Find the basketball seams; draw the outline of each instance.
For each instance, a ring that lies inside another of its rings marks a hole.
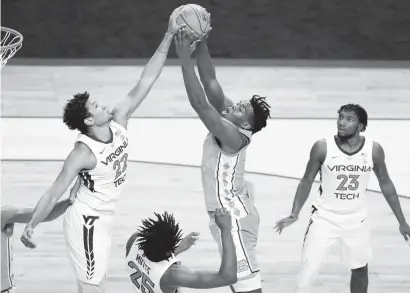
[[[206,29],[205,32],[202,28],[202,24],[201,19],[199,15],[199,11],[197,11],[196,7],[192,7],[189,3],[187,6],[189,6],[194,12],[197,17],[200,29],[203,32],[201,33],[206,33]],[[202,34],[201,35],[202,37]]]
[[[188,23],[182,14],[180,15],[182,19],[187,26],[188,27],[190,28],[189,29],[199,37],[201,37],[201,35],[200,35],[196,32],[194,30],[191,26],[190,27]]]

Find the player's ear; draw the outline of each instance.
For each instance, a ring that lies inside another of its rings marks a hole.
[[[358,126],[359,132],[363,132],[364,128],[364,125],[361,123],[360,122]]]
[[[94,125],[94,121],[92,117],[91,116],[89,117],[84,119],[84,124],[88,126],[90,126]]]
[[[241,124],[241,128],[245,129],[246,130],[250,130],[251,128],[251,126],[249,122],[245,122]]]

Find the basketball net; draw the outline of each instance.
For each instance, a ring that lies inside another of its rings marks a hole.
[[[1,27],[1,68],[3,68],[6,64],[9,59],[13,57],[18,50],[22,47],[23,38],[22,34],[15,30],[5,27]]]

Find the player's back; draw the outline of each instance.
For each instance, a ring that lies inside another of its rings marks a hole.
[[[167,270],[174,264],[179,262],[176,258],[172,256],[169,260],[158,262],[151,262],[150,260],[143,256],[143,252],[139,250],[137,244],[134,239],[134,243],[132,245],[126,258],[127,271],[128,271],[135,292],[140,293],[176,293],[180,291],[178,289],[170,291],[162,291],[160,286],[160,282],[162,277]]]
[[[128,139],[127,130],[116,122],[110,121],[110,129],[112,133],[112,141],[105,143],[94,139],[84,134],[79,134],[77,141],[86,144],[91,150],[95,156],[97,163],[94,169],[90,170],[84,170],[79,174],[82,180],[77,196],[77,200],[86,204],[96,211],[103,212],[113,213],[122,190],[126,179],[126,174],[128,154]]]
[[[14,287],[14,278],[12,270],[13,253],[12,250],[12,234],[8,235],[2,228],[1,235],[1,292],[8,290]]]
[[[344,215],[356,213],[365,210],[366,193],[371,174],[373,167],[372,153],[373,147],[373,141],[367,138],[363,137],[363,142],[360,148],[356,151],[350,154],[342,149],[337,142],[335,137],[326,137],[326,158],[321,167],[320,172],[320,184],[316,200],[317,207],[333,213]]]
[[[218,144],[216,137],[209,132],[204,142],[203,147],[201,170],[202,174],[202,183],[207,211],[211,212],[222,206],[232,211],[234,216],[242,218],[248,214],[250,205],[252,205],[245,178],[245,172],[246,150],[251,141],[252,132],[241,129],[238,130],[247,137],[250,142],[238,152],[234,154],[228,154],[222,150]]]

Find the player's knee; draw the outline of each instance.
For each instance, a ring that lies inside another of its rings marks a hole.
[[[352,269],[352,279],[359,279],[368,282],[368,265],[365,266],[360,268]]]

